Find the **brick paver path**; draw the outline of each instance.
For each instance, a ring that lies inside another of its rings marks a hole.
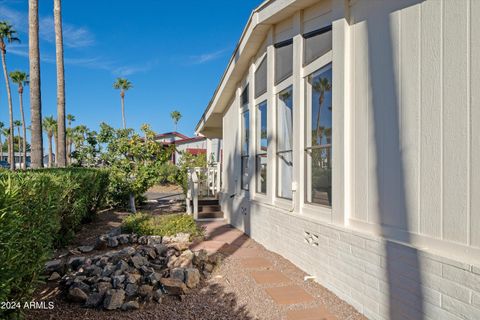
[[[250,310],[257,319],[304,320],[365,319],[346,303],[318,284],[310,282],[303,282],[304,273],[280,256],[271,252],[241,232],[222,221],[213,221],[202,223],[206,228],[206,240],[191,247],[193,251],[204,249],[211,253],[220,252],[228,256],[228,259],[234,259],[226,276],[228,284],[235,286],[235,282],[228,280],[229,275],[237,277],[242,276],[245,280],[238,284],[242,286],[241,292],[245,291],[252,295],[258,295],[258,297],[238,297],[246,302],[245,308]],[[266,312],[262,313],[261,306],[257,301],[266,300],[265,309],[270,309],[270,313]],[[253,304],[249,308],[248,304]]]

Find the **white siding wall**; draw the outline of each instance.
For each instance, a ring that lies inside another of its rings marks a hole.
[[[480,319],[480,169],[480,19],[480,0],[350,0],[323,1],[273,26],[266,40],[268,59],[268,109],[274,108],[273,65],[273,43],[294,37],[295,58],[301,57],[298,32],[315,30],[333,18],[333,99],[335,106],[334,129],[343,131],[334,135],[334,159],[343,161],[334,168],[334,209],[325,216],[325,210],[303,204],[304,171],[303,134],[297,129],[294,138],[294,178],[300,190],[294,200],[294,212],[288,212],[292,204],[275,198],[275,175],[274,146],[270,146],[267,196],[255,195],[254,167],[255,117],[253,96],[250,103],[250,170],[251,176],[250,193],[240,189],[240,117],[239,96],[243,85],[248,81],[253,94],[253,66],[246,73],[223,117],[223,186],[221,203],[230,223],[249,234],[269,249],[283,255],[308,273],[315,275],[318,281],[372,319]],[[308,75],[296,70],[293,77],[296,114],[296,128],[303,128],[304,88],[301,78]],[[269,132],[274,135],[274,109],[269,111]],[[258,53],[251,58],[253,64],[265,50],[263,44]],[[337,20],[343,13],[349,22]],[[344,13],[344,3],[351,4]]]
[[[352,73],[353,77],[352,100],[354,115],[354,204],[351,218],[372,224],[382,223],[396,229],[480,248],[478,186],[479,175],[475,173],[480,164],[478,153],[480,146],[476,131],[479,126],[477,90],[480,76],[479,29],[478,17],[480,13],[479,0],[441,1],[437,0],[417,1],[374,1],[354,1],[350,13]]]

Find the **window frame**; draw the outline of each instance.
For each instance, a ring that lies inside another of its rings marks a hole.
[[[269,147],[268,134],[268,100],[264,99],[259,102],[255,107],[255,170],[255,186],[256,184],[255,190],[256,194],[266,196],[268,192],[268,168],[269,162],[268,151]],[[267,150],[263,151],[261,149],[261,143],[262,139],[261,134],[261,120],[262,120],[261,116],[260,107],[264,105],[266,106],[265,111],[266,123],[267,139]],[[265,183],[266,183],[265,192],[261,192],[261,185],[259,181],[261,173],[259,169],[259,160],[262,157],[266,157],[266,161],[267,167],[265,174],[266,174]]]
[[[293,201],[293,191],[291,198],[280,196],[280,167],[279,162],[281,155],[289,152],[292,154],[291,175],[291,182],[293,182],[293,174],[294,170],[293,163],[293,152],[295,140],[293,137],[295,125],[294,111],[293,88],[293,83],[285,83],[289,85],[281,90],[275,90],[279,92],[275,92],[276,120],[275,133],[277,137],[276,141],[275,156],[275,169],[276,173],[275,186],[275,196],[277,199],[281,199],[289,201]],[[289,150],[279,150],[279,142],[278,138],[279,134],[279,108],[278,99],[280,99],[279,95],[288,90],[290,90],[292,97],[292,108],[291,106],[292,114],[292,126],[291,149]]]
[[[303,148],[304,162],[304,174],[305,178],[304,185],[304,205],[309,206],[312,208],[321,208],[328,211],[331,215],[333,205],[333,201],[331,201],[331,205],[327,205],[310,201],[308,201],[308,196],[311,191],[311,186],[313,179],[311,169],[311,165],[309,161],[311,157],[312,150],[321,150],[329,147],[332,148],[331,157],[333,160],[333,135],[332,138],[332,143],[321,145],[313,145],[310,141],[310,146],[307,138],[310,133],[309,130],[311,124],[309,124],[312,118],[312,103],[311,99],[312,95],[312,87],[309,79],[316,74],[320,74],[330,69],[332,73],[332,81],[333,79],[333,64],[331,60],[321,67],[304,77],[305,87],[305,127],[304,134],[305,136]],[[332,161],[331,168],[331,182],[333,185],[334,171],[333,169],[335,164]],[[335,110],[333,107],[333,82],[332,85],[332,136],[333,134],[333,110]],[[331,195],[333,199],[333,187]],[[323,57],[329,53],[322,56]]]
[[[246,83],[243,88],[240,94],[240,102],[239,100],[240,108],[240,170],[240,186],[241,190],[246,191],[250,191],[250,181],[246,182],[244,179],[249,177],[249,164],[250,156],[249,152],[251,140],[250,127],[250,122],[251,116],[249,108],[250,97],[249,88],[249,83]],[[248,122],[245,121],[245,115],[248,114]],[[244,144],[247,140],[247,147],[244,151]],[[244,163],[246,163],[246,167],[244,167]],[[244,96],[246,95],[246,102]]]

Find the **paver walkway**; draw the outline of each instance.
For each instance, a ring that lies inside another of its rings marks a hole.
[[[201,223],[206,227],[206,240],[191,247],[193,251],[203,249],[211,253],[220,252],[228,256],[220,268],[213,274],[212,281],[223,286],[226,293],[233,293],[237,300],[237,304],[242,306],[254,319],[271,320],[301,320],[366,319],[352,307],[319,284],[310,281],[305,282],[303,278],[306,274],[282,257],[269,251],[240,231],[227,224],[222,220]]]

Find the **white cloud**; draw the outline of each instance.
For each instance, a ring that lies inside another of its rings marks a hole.
[[[207,62],[215,60],[221,57],[228,49],[223,49],[221,50],[215,51],[213,52],[196,55],[190,57],[190,60],[192,64],[200,64],[207,63]]]
[[[96,42],[93,35],[86,27],[80,27],[76,26],[63,22],[62,26],[63,38],[64,46],[72,48],[76,48],[87,47],[92,45]],[[55,43],[55,38],[54,21],[53,17],[49,16],[50,17],[44,17],[40,19],[39,27],[40,31],[40,37],[45,40],[51,43]]]

